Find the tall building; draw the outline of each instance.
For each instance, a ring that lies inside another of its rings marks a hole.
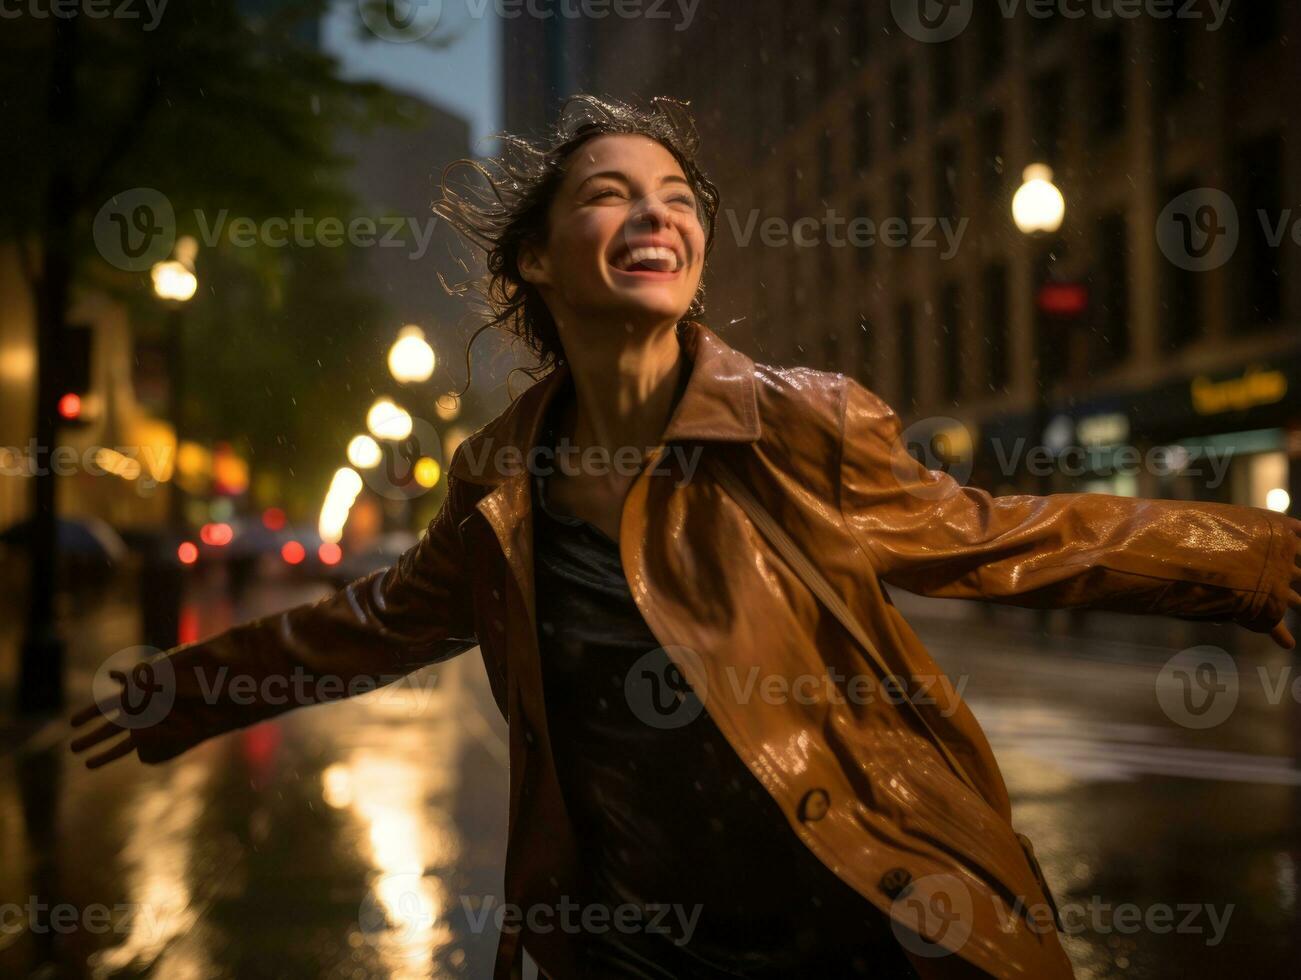
[[[644,16],[507,21],[505,50],[518,56],[504,86],[508,121],[538,115],[539,79],[570,78],[575,89],[641,97],[666,94],[691,100],[704,141],[704,163],[725,197],[708,279],[710,319],[733,342],[766,360],[843,370],[874,389],[902,415],[909,433],[939,465],[975,468],[970,481],[1002,490],[1088,489],[1156,497],[1197,497],[1279,507],[1301,491],[1301,210],[1301,152],[1289,138],[1301,68],[1287,42],[1301,34],[1301,6],[1267,0],[1220,9],[1197,3],[1168,18],[1098,15],[1099,6],[1059,5],[1035,17],[1027,5],[953,4],[940,26],[896,21],[898,5],[841,0],[799,5],[757,0],[744,8],[703,0],[692,17]],[[1011,200],[1033,163],[1047,164],[1065,200],[1065,220],[1054,236],[1023,234],[1012,219]],[[564,36],[564,42],[519,44],[541,25]],[[1049,446],[1053,462],[1026,466],[1028,450]]]

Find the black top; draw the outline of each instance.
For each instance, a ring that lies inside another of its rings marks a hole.
[[[580,936],[585,975],[646,980],[739,977],[914,977],[884,916],[820,862],[793,833],[779,807],[730,746],[651,633],[628,588],[617,543],[591,523],[547,509],[545,478],[534,476],[536,589],[539,635],[548,726],[563,792],[582,848],[587,892],[577,900],[609,911]],[[627,903],[644,913],[616,913]]]

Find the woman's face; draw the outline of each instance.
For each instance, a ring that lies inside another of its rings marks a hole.
[[[705,237],[698,213],[697,198],[673,155],[661,144],[646,136],[621,134],[594,137],[571,155],[566,175],[549,209],[549,236],[544,248],[522,248],[519,265],[524,278],[536,285],[556,320],[614,317],[628,323],[682,320],[696,293],[702,273]]]

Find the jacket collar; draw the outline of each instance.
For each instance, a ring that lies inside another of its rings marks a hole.
[[[751,443],[760,437],[761,427],[758,413],[754,361],[745,354],[725,344],[713,331],[698,321],[682,321],[677,328],[679,341],[692,366],[687,384],[660,440],[665,443],[676,440],[700,440]],[[520,466],[537,442],[548,406],[559,391],[572,380],[567,360],[521,394],[502,414],[466,438],[454,456],[449,471],[460,480],[494,487],[520,472]]]

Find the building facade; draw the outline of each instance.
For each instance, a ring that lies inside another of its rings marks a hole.
[[[691,100],[704,141],[704,164],[722,187],[724,202],[708,277],[710,318],[738,345],[765,359],[845,371],[877,391],[899,412],[922,451],[996,489],[1087,489],[1148,496],[1205,498],[1274,506],[1297,497],[1301,415],[1301,152],[1289,138],[1297,111],[1284,94],[1301,84],[1301,59],[1289,56],[1288,40],[1301,32],[1301,6],[1269,1],[1231,6],[1221,22],[1210,4],[1181,5],[1180,16],[1158,17],[1165,4],[1126,17],[1106,4],[1017,5],[1008,17],[1003,3],[951,4],[956,30],[931,30],[895,20],[896,5],[838,0],[812,4],[752,3],[745,12],[703,0],[690,23],[639,17],[509,22],[504,33],[515,60],[506,84],[507,118],[518,126],[537,116],[543,79],[570,78],[571,88],[635,98],[666,94]],[[1054,236],[1022,234],[1012,219],[1011,201],[1031,163],[1048,164],[1065,201],[1065,219]]]

